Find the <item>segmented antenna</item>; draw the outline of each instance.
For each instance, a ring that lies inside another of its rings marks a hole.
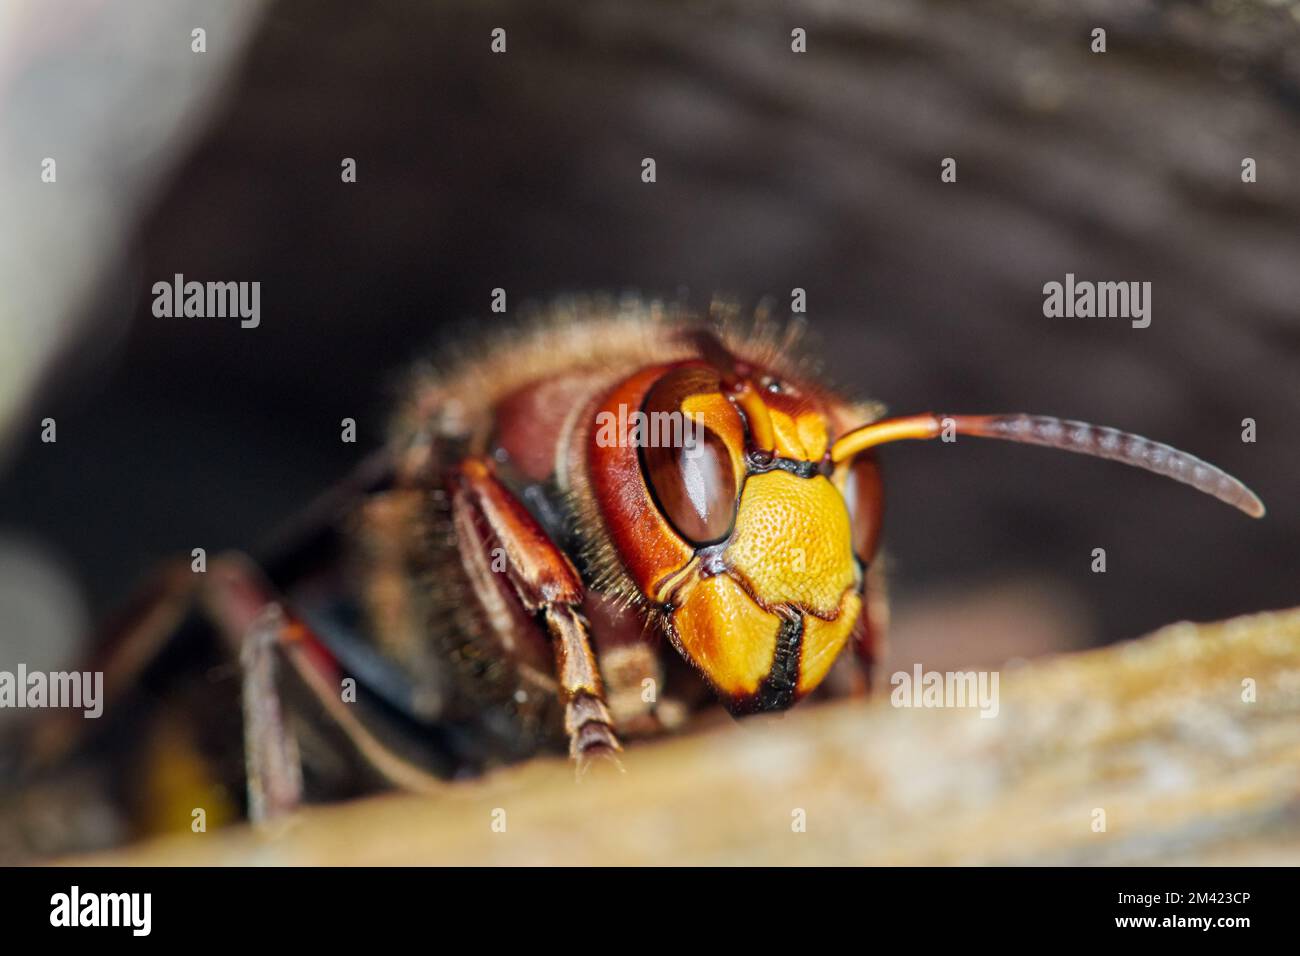
[[[874,423],[847,433],[835,442],[830,452],[833,462],[841,462],[875,445],[902,439],[930,439],[939,437],[947,426],[953,433],[1049,447],[1114,460],[1171,478],[1215,497],[1255,518],[1264,516],[1265,506],[1243,483],[1222,470],[1190,454],[1158,442],[1117,429],[1046,416],[1019,414],[977,415],[944,415],[928,413]]]

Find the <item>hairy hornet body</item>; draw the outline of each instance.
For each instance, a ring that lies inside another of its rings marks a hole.
[[[130,689],[153,680],[171,639],[197,627],[196,608],[238,683],[240,711],[193,724],[195,740],[224,722],[240,725],[247,815],[263,820],[292,809],[306,795],[340,795],[381,784],[437,793],[455,773],[565,744],[580,767],[621,750],[623,739],[675,729],[716,699],[736,715],[787,708],[813,692],[864,692],[888,616],[877,554],[884,506],[875,446],[902,439],[1000,438],[1112,458],[1175,478],[1260,517],[1264,507],[1239,481],[1184,452],[1113,429],[1033,415],[932,415],[882,419],[880,405],[847,399],[825,385],[799,349],[799,326],[722,315],[705,320],[678,309],[632,301],[559,307],[532,328],[507,331],[471,354],[419,370],[408,382],[385,449],[309,510],[260,562],[225,555],[200,575],[186,564],[164,572],[120,620],[102,649],[108,707],[131,715]],[[47,768],[87,741],[85,728],[54,720],[33,734],[29,763]],[[165,709],[172,738],[187,724]],[[194,806],[188,793],[171,803]]]
[[[430,632],[444,632],[438,643],[458,671],[453,687],[515,709],[524,724],[543,723],[557,702],[593,726],[573,739],[575,755],[592,746],[617,749],[617,737],[680,723],[688,702],[667,692],[664,654],[679,656],[734,713],[785,708],[817,687],[850,639],[869,657],[871,628],[863,613],[864,584],[879,525],[881,489],[870,457],[836,470],[824,466],[832,437],[875,417],[875,407],[854,405],[815,383],[792,352],[793,338],[773,325],[709,331],[684,316],[636,307],[620,313],[553,318],[525,340],[417,381],[394,426],[395,483],[382,500],[378,531],[360,530],[388,544],[360,548],[372,558],[391,545],[394,529],[408,538],[400,550],[421,571],[413,575],[397,553],[369,564],[368,607],[390,637],[401,634],[393,653],[427,647]],[[578,637],[566,648],[570,615]]]

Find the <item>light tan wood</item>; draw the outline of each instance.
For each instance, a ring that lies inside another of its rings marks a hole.
[[[245,828],[172,838],[93,858],[89,862],[128,864],[654,864],[675,863],[907,864],[1300,863],[1300,608],[1201,626],[1177,624],[1138,641],[1027,665],[1001,674],[999,715],[985,720],[972,710],[896,709],[885,692],[872,701],[800,707],[781,718],[755,719],[627,750],[625,775],[612,771],[575,783],[572,767],[562,759],[539,761],[455,787],[446,799],[393,795],[303,812],[272,838]],[[1243,701],[1243,680],[1255,681],[1255,702]],[[806,832],[793,832],[798,810],[806,813]],[[1105,811],[1105,832],[1093,831],[1097,809]]]

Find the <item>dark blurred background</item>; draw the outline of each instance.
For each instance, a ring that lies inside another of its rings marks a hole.
[[[0,522],[8,543],[84,593],[88,618],[111,608],[154,561],[196,547],[254,549],[279,522],[380,442],[394,377],[450,329],[492,328],[491,289],[507,289],[511,314],[564,293],[599,290],[685,298],[703,307],[716,292],[788,309],[791,288],[803,288],[830,379],[901,412],[1022,410],[1107,423],[1180,446],[1239,475],[1270,507],[1259,523],[1183,487],[1109,463],[997,443],[899,444],[884,451],[897,642],[928,661],[974,662],[1126,638],[1178,619],[1212,619],[1298,603],[1300,446],[1300,22],[1295,4],[1160,2],[566,3],[273,0],[242,4],[240,22],[209,26],[207,55],[191,54],[189,29],[216,15],[193,3],[142,51],[83,52],[157,4],[76,3],[77,25],[53,38],[29,29],[0,89],[26,135],[0,141],[31,185],[9,185],[15,244],[52,225],[35,169],[51,147],[36,133],[149,114],[150,100],[204,68],[167,148],[143,148],[117,229],[96,232],[85,293],[54,316],[69,330],[32,365],[34,397],[14,405]],[[1153,324],[1139,331],[1120,319],[1045,319],[1042,286],[1070,272],[1082,279],[1153,282]],[[179,272],[188,279],[261,281],[261,327],[244,331],[235,319],[154,318],[150,286]],[[175,61],[129,97],[77,112],[108,77],[167,56]],[[66,284],[58,246],[24,277],[38,287]],[[57,98],[44,98],[49,63],[83,65]],[[360,422],[358,446],[338,441],[343,416]],[[58,444],[38,441],[43,417],[58,419]],[[75,180],[91,163],[68,159],[59,180]],[[1092,28],[1106,28],[1108,52],[1090,53]],[[489,51],[492,28],[507,30],[507,54]],[[942,158],[958,160],[957,183],[940,182]],[[342,158],[357,159],[358,182],[340,182]],[[641,158],[656,159],[658,182],[641,183]],[[1258,183],[1241,183],[1242,158],[1257,160]],[[807,29],[807,54],[790,51],[793,28]],[[1089,571],[1095,547],[1107,549],[1107,574]],[[40,602],[11,578],[9,602]],[[1245,417],[1258,421],[1258,443],[1241,442]],[[51,607],[24,606],[28,618],[57,616]],[[21,644],[11,612],[0,634]]]

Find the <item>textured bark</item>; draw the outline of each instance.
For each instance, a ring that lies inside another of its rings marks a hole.
[[[245,829],[179,837],[96,858],[92,862],[143,864],[669,864],[673,863],[1014,864],[1186,863],[1293,864],[1300,860],[1300,608],[1201,626],[1177,624],[1138,641],[1043,661],[1003,675],[998,717],[985,720],[972,711],[895,709],[883,694],[869,705],[852,702],[798,709],[781,719],[742,723],[628,751],[626,774],[576,782],[563,761],[539,762],[450,789],[445,799],[388,796],[304,813],[277,836],[263,837]],[[806,832],[793,832],[796,810],[806,812]],[[1254,681],[1255,702],[1243,701],[1243,680]],[[505,833],[491,829],[497,810],[505,810]],[[1094,830],[1097,810],[1105,811],[1105,832]]]

